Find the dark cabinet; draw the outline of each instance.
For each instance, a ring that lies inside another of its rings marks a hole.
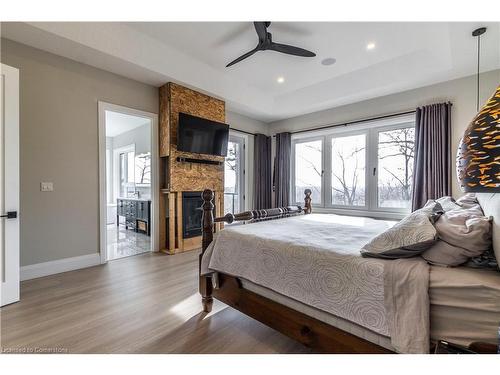
[[[143,232],[150,236],[151,210],[151,200],[144,200],[128,198],[117,198],[117,225],[120,225],[120,217],[125,217],[125,222],[124,222],[126,229],[132,229],[138,232]]]

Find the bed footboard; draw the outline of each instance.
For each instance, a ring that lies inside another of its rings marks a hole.
[[[247,211],[236,214],[229,213],[222,217],[214,218],[213,213],[214,206],[213,202],[214,192],[208,189],[202,192],[203,203],[202,208],[203,212],[202,219],[202,251],[199,258],[199,291],[202,297],[203,312],[210,312],[213,304],[213,298],[212,281],[210,275],[201,275],[201,260],[207,248],[213,240],[213,235],[215,230],[214,224],[220,222],[231,224],[236,221],[244,221],[255,222],[283,218],[303,214],[309,214],[312,212],[311,199],[312,190],[306,188],[305,192],[304,207],[298,206],[293,206]]]

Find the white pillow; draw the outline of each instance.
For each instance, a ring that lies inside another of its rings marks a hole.
[[[478,256],[491,247],[491,227],[490,218],[484,216],[478,205],[476,210],[476,207],[455,209],[444,213],[435,224],[439,239],[434,245],[424,252],[421,256],[430,263],[445,266],[457,266],[466,263],[470,258]]]

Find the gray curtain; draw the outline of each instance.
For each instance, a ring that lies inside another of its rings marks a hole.
[[[274,177],[275,207],[287,207],[290,203],[290,170],[291,148],[291,133],[287,132],[276,134],[276,155],[274,163]]]
[[[272,189],[271,172],[271,138],[262,134],[256,134],[254,142],[254,209],[264,209],[271,208],[271,193]]]
[[[415,136],[415,150],[413,187],[412,210],[418,209],[424,206],[428,199],[436,199],[447,195],[451,195],[451,130],[451,103],[441,103],[424,106],[417,108],[416,113]]]

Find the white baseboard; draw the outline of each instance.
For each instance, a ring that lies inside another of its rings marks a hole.
[[[20,268],[20,280],[23,281],[60,273],[94,266],[101,264],[100,256],[99,252],[98,253],[86,255],[68,258],[25,266]]]

